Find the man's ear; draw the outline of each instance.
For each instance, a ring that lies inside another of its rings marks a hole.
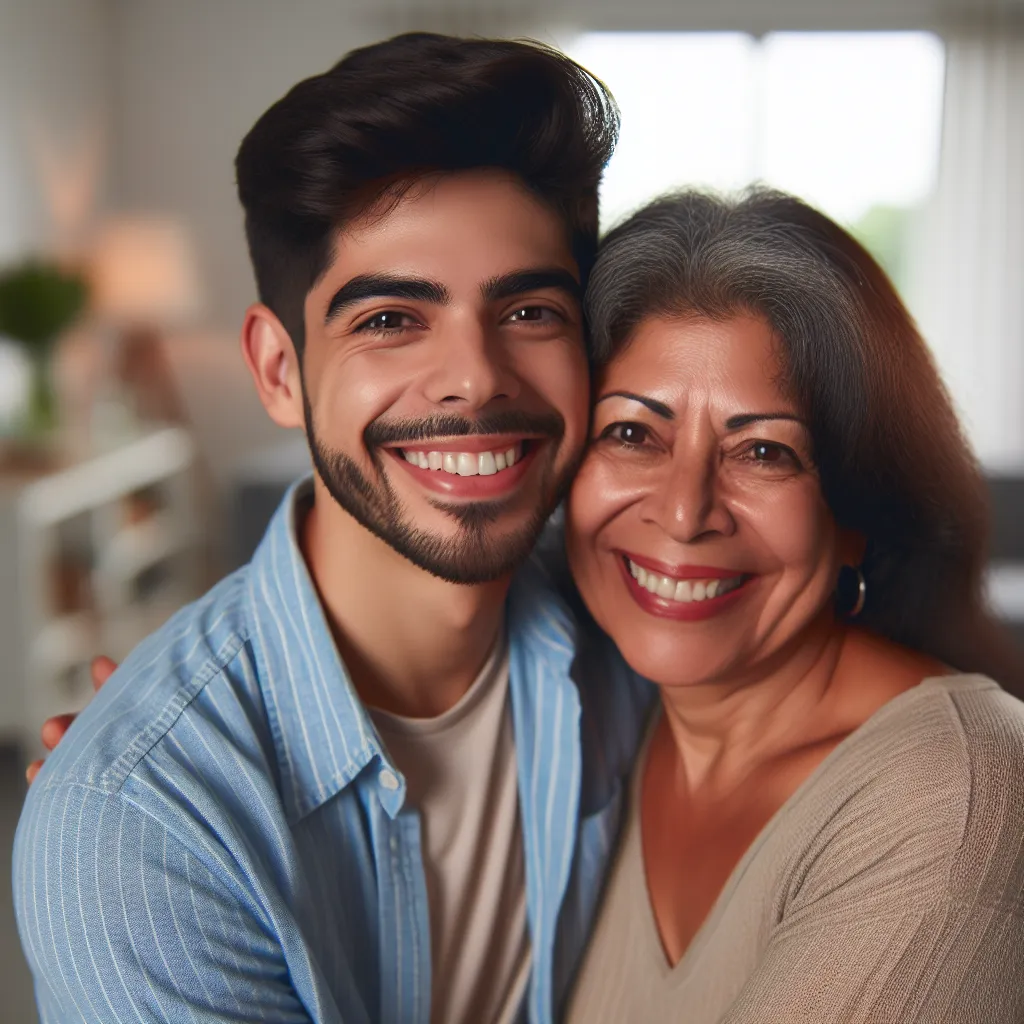
[[[283,427],[304,427],[304,413],[299,358],[289,335],[276,315],[263,303],[255,303],[247,309],[241,332],[240,343],[243,357],[252,376],[261,401],[273,421]]]

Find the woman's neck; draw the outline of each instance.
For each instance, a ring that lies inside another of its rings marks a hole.
[[[883,704],[928,676],[948,671],[933,660],[864,631],[843,626],[830,618],[815,623],[799,641],[748,673],[692,685],[660,687],[665,719],[675,745],[680,782],[691,792],[701,789],[727,790],[740,783],[762,764],[798,752],[827,751],[874,714]]]
[[[660,686],[666,722],[678,753],[678,769],[683,775],[686,788],[693,791],[709,787],[727,789],[745,777],[753,767],[789,748],[802,746],[829,730],[830,706],[834,701],[832,681],[847,635],[845,630],[830,621],[811,627],[799,641],[752,670],[692,685]]]

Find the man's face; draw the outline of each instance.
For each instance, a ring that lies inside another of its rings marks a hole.
[[[505,575],[525,558],[575,470],[585,439],[589,397],[576,266],[561,219],[511,177],[492,170],[445,175],[416,185],[388,214],[349,224],[338,236],[333,263],[305,298],[306,343],[302,364],[306,428],[316,470],[329,493],[350,515],[417,566],[454,583],[479,583]]]

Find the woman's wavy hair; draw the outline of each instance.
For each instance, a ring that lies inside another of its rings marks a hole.
[[[868,543],[863,563],[867,600],[859,621],[873,631],[965,671],[987,673],[1018,693],[1024,683],[1021,661],[1009,636],[987,611],[983,594],[989,527],[987,489],[929,351],[890,280],[869,253],[844,229],[800,200],[776,191],[755,187],[734,200],[693,190],[658,198],[610,232],[603,241],[585,299],[594,361],[600,367],[628,345],[639,324],[650,317],[700,317],[719,320],[744,312],[765,318],[781,346],[784,385],[807,417],[824,496],[839,525],[862,533]]]
[[[617,139],[619,120],[614,100],[602,84],[563,53],[536,42],[461,38],[425,33],[409,33],[350,52],[330,70],[299,83],[260,117],[241,143],[236,159],[237,184],[259,296],[279,317],[300,352],[304,346],[304,299],[329,264],[337,231],[355,217],[371,213],[384,215],[417,180],[432,174],[482,168],[507,170],[562,217],[584,283],[596,253],[598,237],[597,185]]]

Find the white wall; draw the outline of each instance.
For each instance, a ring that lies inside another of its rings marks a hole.
[[[347,50],[373,37],[339,3],[209,2],[202,0],[130,0],[117,4],[116,45],[114,51],[114,192],[121,207],[154,210],[181,216],[193,236],[204,290],[204,321],[210,328],[171,340],[167,348],[214,481],[225,485],[235,463],[250,450],[277,440],[280,434],[260,407],[237,350],[236,334],[244,309],[256,296],[245,250],[241,212],[235,193],[233,161],[240,140],[261,112],[298,80],[327,67]]]
[[[66,234],[84,227],[80,220],[91,212],[94,202],[102,200],[102,167],[110,99],[109,81],[112,10],[107,0],[0,0],[0,264],[67,239]]]

